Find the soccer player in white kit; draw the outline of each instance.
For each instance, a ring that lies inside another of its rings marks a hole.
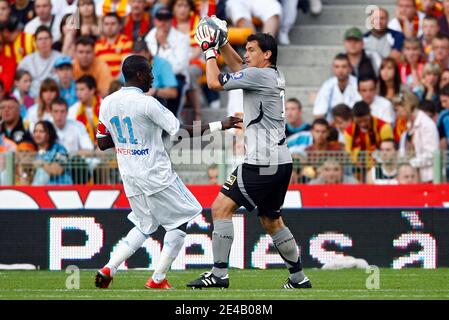
[[[149,62],[142,56],[133,55],[125,59],[122,69],[125,79],[125,86],[117,92],[105,98],[100,108],[97,136],[99,149],[104,150],[115,147],[118,164],[124,186],[132,211],[127,217],[135,226],[112,255],[110,261],[96,273],[95,285],[100,288],[107,288],[120,265],[138,250],[146,239],[161,226],[166,230],[162,252],[152,277],[147,281],[145,288],[170,289],[171,287],[166,278],[166,274],[184,244],[187,223],[202,212],[202,207],[172,169],[170,159],[164,147],[162,136],[162,130],[173,136],[182,128],[193,135],[193,126],[181,126],[177,118],[154,98],[143,94],[150,89],[153,79]],[[201,134],[207,130],[214,131],[238,127],[239,118],[230,117],[225,120],[201,126]]]

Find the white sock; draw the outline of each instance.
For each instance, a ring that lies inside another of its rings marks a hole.
[[[154,272],[152,278],[156,283],[160,283],[164,280],[169,269],[171,265],[176,258],[179,252],[183,246],[186,234],[183,230],[175,229],[167,232],[164,238],[164,245],[162,250],[161,255]]]
[[[109,261],[106,266],[110,268],[111,272],[111,276],[114,276],[119,266],[130,257],[141,247],[143,243],[147,238],[137,227],[134,227],[127,235],[123,241],[111,257]]]

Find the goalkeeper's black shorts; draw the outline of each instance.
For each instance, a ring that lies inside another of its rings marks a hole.
[[[266,216],[270,218],[276,219],[281,216],[281,210],[289,184],[292,172],[292,163],[273,166],[261,166],[246,164],[239,165],[222,187],[221,192],[239,205],[245,207],[250,213],[257,207],[259,216]]]

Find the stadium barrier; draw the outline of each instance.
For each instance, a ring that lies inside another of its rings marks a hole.
[[[449,212],[443,209],[421,209],[417,210],[389,209],[323,209],[285,210],[283,217],[298,242],[304,267],[311,268],[319,268],[341,257],[352,257],[366,260],[369,265],[399,269],[409,267],[419,267],[429,269],[449,266]],[[61,270],[73,264],[83,269],[95,269],[105,264],[109,259],[111,253],[133,225],[125,218],[130,210],[76,210],[66,211],[44,210],[38,212],[33,211],[10,211],[0,213],[0,264],[31,264],[40,269]],[[272,240],[261,227],[256,214],[246,214],[242,212],[234,216],[235,238],[230,257],[230,266],[234,268],[258,268],[262,269],[274,267],[284,268],[284,264],[272,244]],[[181,270],[194,268],[210,268],[213,262],[211,237],[212,225],[210,210],[206,210],[188,225],[185,247],[173,264],[173,270]],[[152,269],[160,254],[164,232],[160,228],[120,269],[143,268]]]
[[[115,152],[84,152],[80,154],[70,154],[61,164],[65,171],[60,176],[54,177],[50,181],[40,178],[40,172],[36,165],[36,153],[30,152],[18,152],[14,153],[0,153],[0,185],[40,185],[51,184],[112,185],[121,184],[121,179],[118,168]],[[362,183],[366,181],[367,173],[376,163],[380,163],[380,158],[377,152],[372,153],[360,152],[349,154],[343,151],[318,151],[312,153],[294,154],[293,159],[294,168],[299,183],[305,184],[319,176],[320,168],[324,162],[331,160],[338,162],[341,166],[344,174],[355,178]],[[181,150],[184,154],[180,156],[176,152],[170,153],[174,169],[186,184],[208,184],[207,168],[212,164],[217,163],[219,171],[219,183],[223,183],[237,165],[243,162],[243,158],[224,150],[214,151],[214,156],[209,157],[206,150]],[[437,151],[429,161],[434,173],[433,178],[435,184],[448,182],[449,172],[449,151]],[[411,159],[414,155],[410,154],[396,160],[399,164]],[[68,175],[71,180],[65,180]]]

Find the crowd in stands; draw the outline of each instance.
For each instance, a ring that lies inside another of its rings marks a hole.
[[[434,160],[439,151],[447,152],[449,139],[449,0],[396,0],[395,16],[390,17],[385,7],[375,10],[371,16],[371,29],[365,33],[355,27],[347,29],[341,42],[345,50],[332,60],[332,77],[323,83],[317,94],[313,109],[314,122],[310,125],[302,120],[302,104],[293,97],[286,102],[287,138],[288,146],[300,165],[292,180],[313,183],[369,183],[373,184],[430,183],[434,181]],[[317,161],[317,149],[326,156],[321,161]]]
[[[16,183],[39,185],[76,183],[67,164],[74,156],[79,159],[97,149],[95,133],[102,99],[124,86],[124,78],[121,74],[121,64],[128,55],[137,54],[144,56],[153,64],[154,85],[148,94],[158,99],[182,121],[201,120],[201,110],[206,107],[219,107],[219,95],[215,92],[208,90],[204,76],[205,62],[202,51],[194,39],[195,29],[202,17],[214,15],[228,20],[230,43],[240,47],[245,44],[247,36],[257,29],[277,35],[281,31],[282,44],[288,45],[289,41],[288,34],[296,19],[298,7],[316,14],[321,11],[321,0],[262,0],[257,2],[238,0],[0,0],[0,153],[15,151],[34,151],[35,156],[31,160],[17,154],[16,163],[28,163],[29,168],[20,168],[16,175]],[[0,173],[4,167],[4,158],[0,158]],[[286,11],[287,20],[281,18]]]

